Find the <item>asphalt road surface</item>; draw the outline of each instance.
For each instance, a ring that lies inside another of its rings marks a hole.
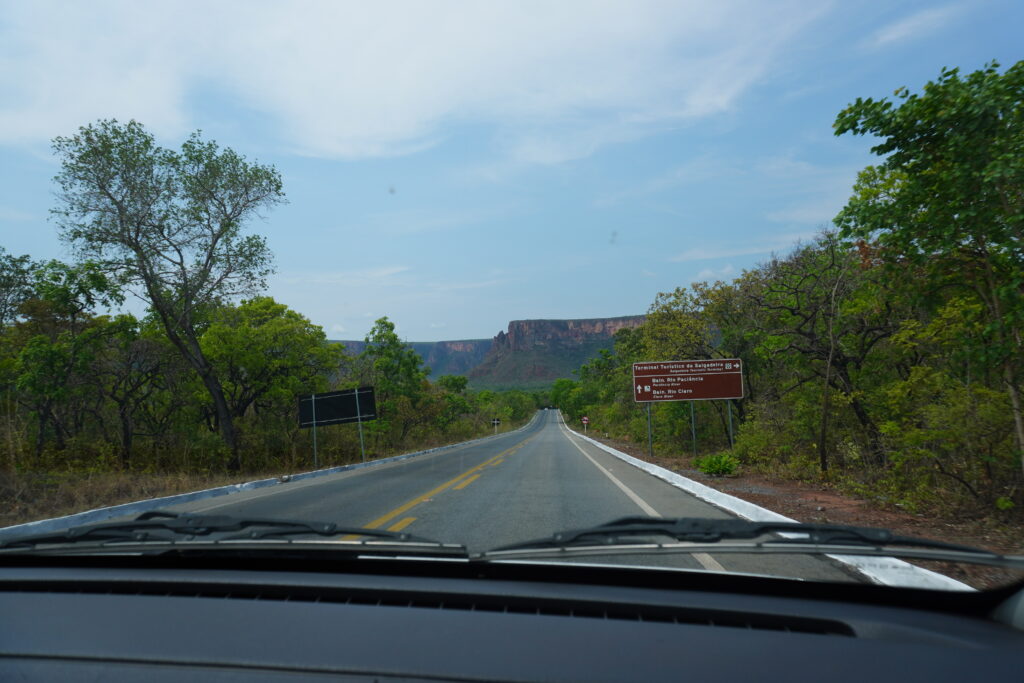
[[[562,423],[557,410],[541,411],[527,427],[483,441],[397,462],[175,506],[169,509],[192,512],[329,521],[350,526],[400,530],[441,541],[463,544],[473,553],[508,544],[548,536],[560,530],[590,526],[633,515],[724,518],[732,516],[574,436]],[[857,580],[852,572],[831,559],[797,555],[722,554],[710,554],[579,558],[590,563],[621,563],[758,573],[820,580],[843,581]]]

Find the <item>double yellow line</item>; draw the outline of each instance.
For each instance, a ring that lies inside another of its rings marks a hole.
[[[407,502],[382,516],[363,526],[368,529],[376,529],[385,525],[416,506],[453,486],[456,490],[463,488],[480,476],[479,472],[487,467],[499,464],[503,459],[523,446],[530,439],[527,439],[492,457],[480,464],[460,474],[454,478]],[[392,531],[397,531],[411,524],[416,519],[410,517],[402,520],[388,529]],[[359,537],[358,535],[344,536],[343,540],[353,540]]]

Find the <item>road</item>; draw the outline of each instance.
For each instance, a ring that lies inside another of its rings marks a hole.
[[[572,434],[562,423],[556,410],[541,411],[526,428],[489,439],[402,461],[246,492],[174,506],[179,511],[331,521],[350,526],[407,531],[423,537],[464,544],[472,552],[550,535],[559,530],[596,525],[624,516],[643,515],[725,518],[731,515],[624,462]],[[830,559],[790,555],[699,554],[581,559],[588,562],[623,563],[770,574],[820,580],[845,581],[856,580],[850,571]]]

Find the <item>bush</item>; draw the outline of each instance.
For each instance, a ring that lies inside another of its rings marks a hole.
[[[738,458],[729,453],[716,453],[694,460],[695,464],[698,469],[705,474],[718,477],[723,476],[728,476],[734,474],[739,464]]]

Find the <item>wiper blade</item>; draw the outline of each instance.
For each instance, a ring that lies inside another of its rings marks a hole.
[[[59,532],[15,537],[0,541],[0,550],[30,549],[46,545],[65,545],[90,542],[165,542],[180,539],[190,540],[208,538],[220,541],[281,539],[296,536],[334,537],[339,536],[369,537],[390,542],[443,545],[438,541],[401,532],[342,526],[328,522],[316,522],[270,518],[246,518],[218,515],[201,515],[156,510],[143,513],[132,520],[78,526]]]
[[[872,548],[906,546],[991,555],[989,552],[966,546],[919,538],[899,536],[886,529],[840,525],[791,522],[756,522],[738,519],[666,518],[635,516],[622,518],[602,525],[558,532],[550,537],[494,548],[483,554],[522,550],[565,549],[584,546],[629,544],[637,538],[662,536],[689,543],[716,543],[723,540],[752,539],[771,534],[799,534],[798,538],[773,538],[771,544],[862,546]]]

